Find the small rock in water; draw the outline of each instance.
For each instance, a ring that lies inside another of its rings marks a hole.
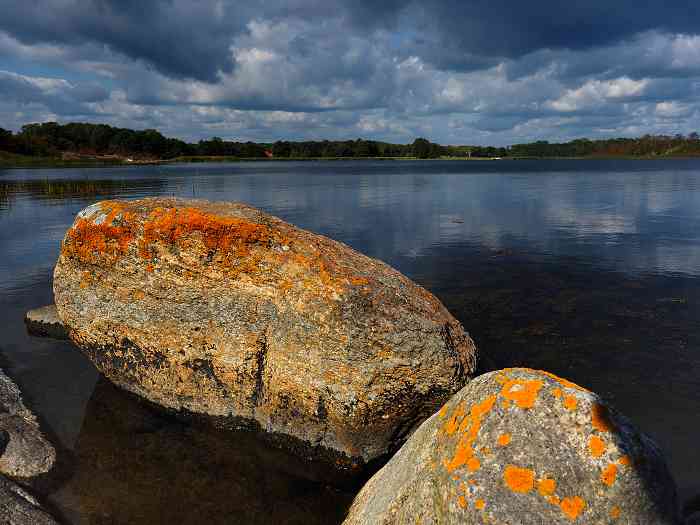
[[[42,508],[38,501],[22,488],[0,474],[0,523],[12,525],[57,525],[57,521],[47,512]]]
[[[433,295],[384,263],[360,254],[343,244],[298,228],[243,204],[160,198],[96,203],[80,213],[66,235],[54,275],[54,295],[59,314],[74,341],[105,376],[118,385],[168,409],[183,410],[230,420],[235,425],[249,425],[280,437],[303,455],[329,455],[351,468],[394,450],[412,429],[468,381],[475,367],[476,347],[461,325]]]
[[[656,525],[680,523],[675,486],[661,454],[655,445],[595,394],[549,373],[527,369],[505,369],[477,377],[452,398],[439,412],[423,423],[396,455],[365,486],[355,499],[344,525],[417,523],[428,524],[517,524],[527,525],[584,523],[598,524],[619,523]]]
[[[16,384],[0,370],[0,432],[2,436],[2,444],[0,456],[0,473],[16,478],[27,479],[48,473],[54,465],[56,458],[55,449],[42,433],[36,416],[26,408],[22,400],[20,391]]]
[[[50,305],[28,311],[25,316],[25,323],[27,327],[27,331],[32,335],[44,337],[50,337],[56,339],[68,339],[67,331],[58,316],[56,305]]]

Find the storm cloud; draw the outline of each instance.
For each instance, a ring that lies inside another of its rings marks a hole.
[[[689,0],[647,4],[626,0],[573,2],[484,0],[401,1],[333,0],[200,1],[170,0],[37,0],[33,2],[0,1],[0,127],[15,129],[27,122],[49,120],[89,120],[137,128],[154,127],[189,140],[217,135],[238,140],[259,140],[361,137],[406,142],[420,135],[444,143],[504,144],[539,139],[560,140],[651,133],[687,133],[695,130],[700,102],[700,5]]]

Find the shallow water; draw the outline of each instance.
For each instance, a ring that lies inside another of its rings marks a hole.
[[[697,446],[700,418],[700,160],[657,161],[343,162],[270,162],[72,169],[0,170],[0,352],[2,361],[64,450],[67,467],[46,495],[57,511],[74,523],[224,522],[233,518],[240,523],[338,523],[355,490],[330,487],[326,479],[309,479],[307,466],[244,435],[229,436],[175,422],[152,412],[105,382],[71,344],[29,337],[21,321],[25,310],[52,302],[51,274],[62,237],[78,210],[99,199],[167,195],[247,202],[300,226],[329,236],[394,266],[436,294],[471,333],[481,351],[483,369],[515,365],[547,369],[599,392],[657,441],[665,453],[684,499],[700,492],[700,450]]]

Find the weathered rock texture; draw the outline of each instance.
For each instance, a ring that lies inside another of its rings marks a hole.
[[[362,462],[386,453],[404,438],[407,432],[467,382],[475,366],[475,349],[470,337],[434,296],[382,262],[364,256],[342,244],[297,228],[247,205],[170,199],[147,199],[136,201],[103,201],[83,210],[67,233],[54,274],[54,293],[59,316],[68,328],[71,338],[107,377],[120,386],[165,407],[256,422],[266,431],[286,435]]]
[[[25,316],[25,322],[28,332],[32,335],[46,337],[50,337],[56,339],[67,339],[67,333],[63,324],[58,317],[57,310],[55,305],[50,305],[28,311]]]
[[[646,525],[678,523],[675,485],[656,446],[596,395],[570,382],[545,372],[523,369],[507,369],[478,376],[417,430],[391,461],[370,480],[355,499],[344,525],[417,523],[426,524],[520,524],[527,525],[579,523],[594,524],[619,523]]]
[[[0,370],[0,473],[16,478],[32,478],[49,472],[55,463],[56,457],[55,449],[42,433],[37,418],[23,403],[20,391],[16,384]]]
[[[4,477],[0,475],[0,523],[11,525],[56,525],[57,523],[49,513],[44,510],[36,499],[19,486]]]

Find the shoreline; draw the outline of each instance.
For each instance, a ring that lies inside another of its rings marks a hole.
[[[407,157],[280,157],[276,158],[216,156],[208,157],[181,157],[170,159],[160,159],[137,161],[129,161],[118,159],[88,159],[72,160],[54,159],[42,157],[27,157],[18,162],[9,161],[0,157],[0,169],[92,168],[107,167],[152,166],[180,164],[257,162],[315,162],[348,161],[426,161],[479,162],[489,161],[588,160],[677,160],[700,159],[700,156],[686,155],[670,155],[668,156],[592,156],[570,157],[527,157],[523,156],[513,157],[445,157],[429,158]]]

